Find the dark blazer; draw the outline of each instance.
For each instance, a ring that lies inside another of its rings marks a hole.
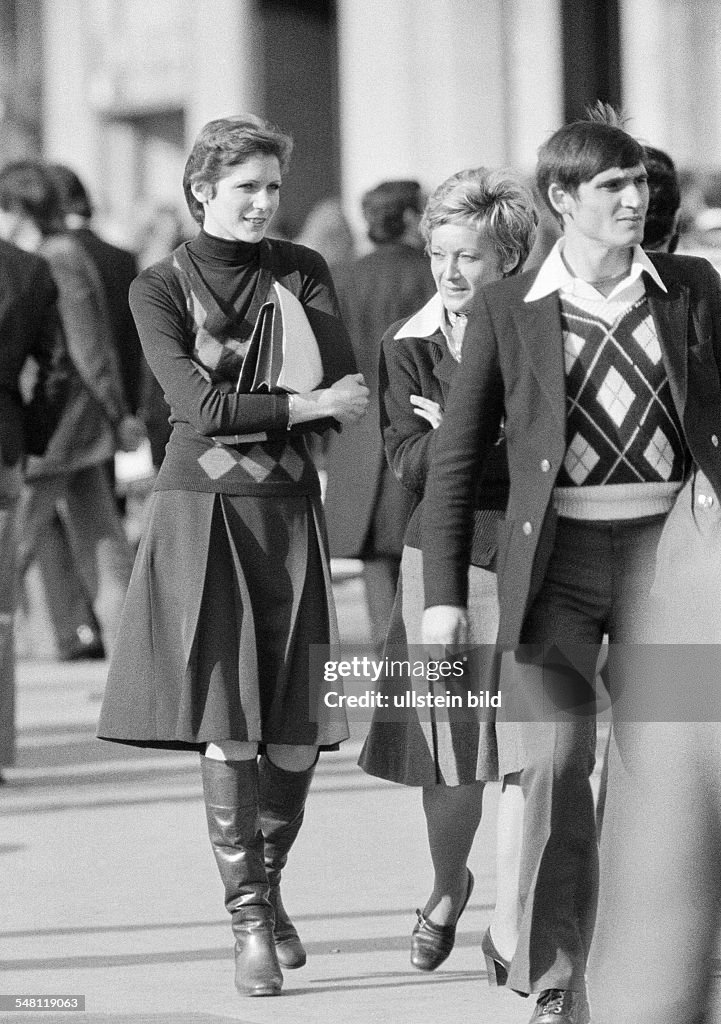
[[[94,263],[103,287],[110,329],[120,367],[124,391],[128,407],[135,414],[140,404],[143,381],[142,375],[143,357],[137,330],[130,309],[128,298],[130,284],[137,275],[138,271],[135,255],[129,251],[111,244],[99,237],[87,226],[72,231],[72,237],[79,241]]]
[[[362,554],[372,530],[373,550],[378,554],[400,555],[406,522],[417,500],[398,483],[386,462],[379,422],[378,385],[378,364],[382,338],[389,325],[418,311],[435,291],[427,257],[418,250],[400,243],[389,243],[378,247],[375,251],[333,271],[342,314],[348,330],[358,366],[371,393],[369,410],[360,422],[329,438],[326,464],[328,483],[325,506],[331,554],[341,557],[357,557]]]
[[[67,380],[64,346],[56,304],[57,289],[47,264],[42,258],[28,253],[4,241],[0,241],[0,463],[13,467],[27,451],[38,455],[43,451],[60,412]],[[22,369],[31,356],[37,365],[37,374],[32,397],[28,403],[23,402],[20,384]]]
[[[420,499],[423,494],[430,465],[434,456],[438,432],[428,421],[414,413],[410,395],[420,395],[437,403],[444,411],[452,382],[461,368],[451,354],[441,331],[427,337],[394,337],[405,321],[399,321],[384,334],[379,365],[379,388],[381,428],[388,461],[397,479]],[[505,446],[502,442],[494,446],[485,467],[474,488],[474,526],[470,557],[471,564],[489,567],[496,556],[496,533],[497,515],[488,515],[486,510],[502,511],[507,506],[508,480]],[[411,517],[404,538],[406,545],[421,547],[421,523],[422,505],[418,504]]]
[[[467,556],[473,481],[490,452],[504,416],[510,476],[510,494],[506,520],[500,527],[497,567],[500,604],[499,643],[506,647],[517,645],[527,609],[542,584],[555,538],[556,515],[552,505],[552,491],[566,451],[566,401],[560,303],[556,293],[529,304],[523,301],[537,274],[531,271],[485,288],[478,316],[470,323],[464,343],[463,371],[452,388],[426,490],[424,536],[426,605],[465,605]],[[672,394],[691,454],[721,496],[721,282],[714,268],[704,259],[652,253],[651,257],[668,291],[664,293],[647,274],[645,280],[650,309],[654,319]]]

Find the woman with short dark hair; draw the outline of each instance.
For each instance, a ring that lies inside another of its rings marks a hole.
[[[209,122],[201,131],[188,159],[183,181],[189,208],[201,227],[199,235],[141,274],[131,288],[131,303],[145,354],[170,404],[172,432],[157,480],[108,679],[99,732],[102,738],[141,745],[199,750],[209,831],[236,940],[236,986],[243,995],[277,995],[282,986],[281,964],[292,969],[304,965],[306,953],[280,898],[280,874],[303,820],[305,801],[320,748],[334,748],[348,733],[343,715],[324,706],[324,684],[310,675],[308,645],[333,643],[337,634],[318,477],[307,447],[306,432],[354,422],[367,409],[368,391],[357,373],[327,267],[319,253],[287,241],[264,237],[276,210],[292,144],[289,135],[251,114]]]

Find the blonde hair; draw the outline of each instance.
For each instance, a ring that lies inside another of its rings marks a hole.
[[[518,272],[527,258],[535,239],[538,216],[531,191],[510,171],[503,169],[490,169],[479,167],[458,172],[441,183],[428,199],[420,224],[420,231],[426,242],[426,251],[429,251],[431,234],[435,228],[447,223],[468,223],[479,229],[483,227],[497,250],[501,266],[513,264],[512,273]]]

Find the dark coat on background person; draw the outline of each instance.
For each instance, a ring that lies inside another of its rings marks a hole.
[[[59,299],[58,304],[72,369],[66,402],[57,427],[42,458],[32,458],[28,464],[28,479],[74,472],[85,467],[100,465],[113,457],[116,447],[115,429],[127,412],[100,279],[91,260],[70,234],[48,236],[40,251],[47,261],[58,287]]]
[[[464,372],[456,378],[440,429],[424,501],[424,538],[426,606],[465,604],[467,555],[473,489],[471,483],[494,444],[504,416],[510,479],[510,494],[506,519],[499,527],[497,568],[500,608],[499,644],[516,647],[528,608],[541,587],[554,544],[557,518],[551,497],[566,451],[566,389],[560,304],[557,292],[530,303],[523,302],[536,276],[535,270],[488,286],[464,341]],[[709,262],[698,258],[649,253],[668,291],[664,292],[645,274],[647,300],[654,320],[673,398],[692,457],[721,494],[721,380],[721,282]]]
[[[15,754],[14,667],[13,623],[15,610],[15,584],[18,553],[17,507],[21,491],[23,460],[29,450],[41,454],[59,415],[67,381],[63,341],[56,306],[57,289],[45,260],[0,240],[0,579],[2,583],[0,590],[0,765],[13,764]],[[35,364],[35,377],[30,400],[24,401],[23,373],[30,360]]]
[[[136,414],[142,397],[144,359],[136,327],[130,309],[128,297],[130,285],[138,273],[136,258],[132,252],[109,243],[97,235],[87,226],[71,231],[71,237],[79,241],[94,263],[102,284],[107,309],[109,326],[119,364],[127,404],[130,411]]]
[[[0,465],[13,467],[28,453],[39,455],[43,452],[60,413],[67,383],[67,368],[64,345],[56,303],[57,289],[47,263],[40,257],[28,253],[5,241],[0,241]],[[29,357],[36,363],[37,373],[32,397],[25,403],[21,392],[21,374]]]
[[[327,455],[328,482],[325,507],[331,554],[337,557],[363,557],[367,554],[400,556],[407,521],[418,499],[397,481],[386,461],[379,423],[378,366],[382,337],[390,325],[418,311],[434,293],[435,288],[427,257],[421,251],[403,243],[382,244],[373,252],[333,271],[342,313],[348,329],[359,369],[371,393],[371,402],[367,415],[351,429],[331,438]]]

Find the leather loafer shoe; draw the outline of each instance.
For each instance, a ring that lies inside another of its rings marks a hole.
[[[468,881],[466,895],[457,917],[455,925],[438,925],[427,919],[419,909],[416,910],[418,921],[412,932],[411,943],[411,964],[418,969],[424,971],[433,971],[445,961],[452,951],[455,941],[456,925],[468,902],[474,886],[474,876],[468,868]]]
[[[585,992],[556,989],[550,989],[541,992],[529,1024],[589,1024],[590,1016],[588,1003]]]

